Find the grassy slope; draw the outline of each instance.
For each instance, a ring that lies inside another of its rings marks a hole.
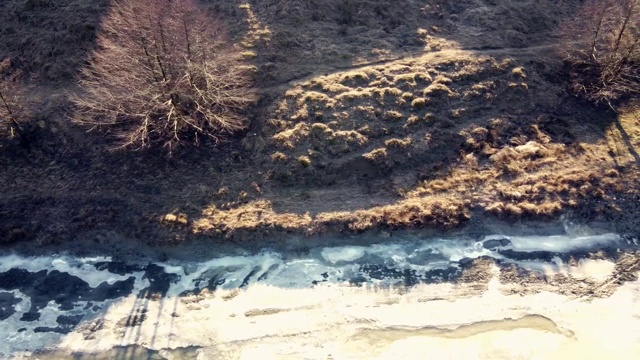
[[[73,89],[73,82],[65,80],[82,64],[82,52],[91,49],[90,29],[97,26],[105,1],[3,1],[2,21],[4,33],[30,34],[28,46],[19,45],[20,36],[2,37],[0,58],[11,57],[14,72],[32,76],[30,107],[35,108],[33,138],[28,149],[9,145],[0,159],[4,170],[0,176],[4,194],[0,200],[0,227],[3,241],[33,240],[43,245],[76,239],[106,242],[118,237],[165,243],[193,236],[247,238],[273,237],[278,234],[303,234],[411,227],[450,228],[493,215],[511,219],[547,217],[569,212],[587,220],[616,220],[621,232],[636,232],[632,219],[637,201],[639,144],[637,107],[629,106],[620,117],[579,102],[566,94],[559,61],[552,54],[550,30],[573,11],[573,1],[552,2],[542,7],[535,1],[466,1],[396,2],[379,0],[281,1],[272,5],[209,1],[210,5],[230,22],[232,35],[259,69],[256,82],[264,97],[252,113],[249,133],[219,149],[187,149],[168,160],[158,153],[106,153],[99,134],[85,133],[68,125],[64,89]],[[81,22],[89,34],[81,38],[74,24]],[[51,25],[36,34],[34,21]],[[61,48],[47,52],[43,43]],[[98,15],[87,18],[82,11]]]

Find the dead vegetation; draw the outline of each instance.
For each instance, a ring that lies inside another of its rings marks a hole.
[[[355,233],[371,230],[384,229],[397,229],[419,227],[450,229],[461,225],[471,217],[463,201],[452,200],[442,197],[410,199],[391,205],[353,211],[321,212],[313,216],[309,213],[301,214],[276,212],[270,202],[265,200],[252,201],[227,210],[217,208],[212,206],[203,211],[203,216],[194,223],[191,229],[197,234],[213,235],[241,240],[247,240],[256,236],[279,236],[283,233],[287,234],[312,235],[326,233],[350,232]]]
[[[623,97],[636,96],[640,93],[640,86],[638,82],[638,73],[640,73],[640,0],[605,0],[603,1],[586,1],[574,18],[562,24],[559,31],[563,39],[560,48],[570,69],[571,81],[571,89],[577,94],[595,102],[615,103]]]
[[[444,154],[436,149],[441,141],[460,141],[448,134],[446,140],[432,135],[447,129],[458,128],[466,124],[470,116],[486,117],[483,108],[492,105],[507,106],[512,111],[521,111],[526,94],[519,89],[512,89],[506,81],[514,71],[523,71],[510,60],[503,60],[461,52],[455,52],[448,56],[425,56],[396,61],[385,65],[369,66],[346,72],[314,78],[293,87],[273,108],[274,117],[269,120],[262,137],[273,139],[271,158],[278,162],[273,174],[275,178],[315,181],[318,173],[337,172],[351,163],[369,160],[371,167],[384,171],[418,162],[432,162],[454,154]],[[300,155],[314,158],[313,164],[302,171],[296,160]],[[274,155],[283,151],[289,160],[283,162],[283,157]],[[506,103],[514,100],[521,100],[516,106]],[[474,98],[484,103],[470,102]]]
[[[77,108],[76,119],[79,123],[96,128],[107,128],[120,147],[146,148],[155,145],[162,145],[170,152],[185,138],[198,144],[199,137],[209,137],[217,142],[246,127],[246,120],[239,112],[255,101],[250,68],[243,63],[241,52],[226,40],[224,30],[216,20],[206,15],[200,6],[191,0],[166,1],[153,3],[137,0],[119,0],[114,2],[102,22],[96,40],[98,49],[88,58],[89,65],[82,71],[79,83],[81,91],[73,100]]]
[[[620,211],[615,198],[633,189],[635,171],[621,173],[620,166],[609,155],[609,137],[594,139],[590,137],[603,113],[582,113],[557,116],[536,109],[543,105],[553,110],[560,102],[551,95],[562,91],[549,85],[533,68],[527,68],[516,58],[496,58],[484,55],[454,51],[451,56],[423,56],[311,79],[293,86],[274,107],[274,116],[265,128],[266,152],[271,153],[268,178],[280,182],[324,186],[332,181],[345,186],[338,178],[356,183],[374,175],[372,182],[384,187],[366,190],[373,195],[387,194],[390,203],[351,211],[279,212],[271,202],[249,203],[233,210],[215,209],[201,218],[196,231],[225,228],[218,232],[234,238],[240,232],[262,231],[287,225],[286,232],[310,234],[327,231],[358,232],[382,228],[429,227],[448,228],[460,226],[477,213],[491,214],[505,219],[548,218],[570,211],[585,214],[590,218],[609,217]],[[286,208],[313,209],[313,199],[303,198],[300,205]],[[322,116],[301,116],[300,108],[311,109]],[[631,152],[637,144],[635,125],[627,123],[634,136]],[[341,138],[334,135],[339,132],[351,135]],[[415,84],[406,79],[421,79]],[[406,102],[417,99],[420,104]],[[364,191],[353,186],[352,191]],[[629,119],[629,113],[620,117]]]
[[[412,195],[417,196],[424,194],[465,194],[478,207],[488,212],[503,216],[517,218],[524,216],[551,216],[568,209],[582,206],[587,202],[601,202],[600,212],[606,212],[606,206],[612,206],[614,196],[627,190],[612,162],[604,157],[608,149],[604,140],[595,144],[583,143],[566,144],[555,139],[543,130],[549,124],[548,119],[538,118],[526,127],[517,126],[506,119],[495,119],[490,121],[487,127],[472,126],[462,131],[461,135],[466,138],[460,165],[443,178],[424,182]]]
[[[63,133],[67,145],[49,146],[29,152],[30,166],[2,157],[4,189],[8,195],[0,199],[0,229],[12,243],[34,238],[44,244],[77,237],[107,244],[114,228],[125,237],[157,243],[171,243],[194,237],[245,240],[328,233],[344,233],[411,228],[451,229],[494,216],[506,219],[544,219],[562,214],[574,214],[584,220],[624,221],[629,232],[636,231],[640,137],[636,103],[615,113],[594,108],[567,94],[560,59],[553,57],[551,30],[578,6],[574,1],[476,1],[393,2],[384,0],[326,1],[284,1],[249,4],[239,1],[213,1],[207,4],[225,19],[241,57],[257,67],[256,77],[262,96],[247,122],[246,134],[216,150],[202,147],[180,152],[170,161],[144,152],[133,155],[115,155],[100,150],[93,135],[53,127],[69,113],[44,110],[55,115],[42,120],[46,136]],[[34,72],[29,54],[3,45],[0,56],[15,59],[13,69]],[[18,10],[18,1],[1,2],[0,8]],[[45,77],[55,79],[62,74],[52,67]],[[78,212],[78,203],[98,209]],[[60,230],[47,227],[51,221],[65,225]],[[45,10],[24,13],[41,19]],[[75,69],[82,61],[73,50]],[[49,9],[59,15],[60,7],[52,5]],[[0,38],[14,44],[14,36]]]

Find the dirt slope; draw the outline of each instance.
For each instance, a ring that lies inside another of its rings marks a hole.
[[[91,29],[98,28],[105,1],[8,1],[0,3],[2,35],[0,58],[11,60],[8,77],[26,79],[24,101],[31,113],[30,138],[20,144],[6,143],[0,150],[0,241],[23,250],[73,242],[88,251],[118,247],[125,243],[172,244],[194,238],[241,241],[326,233],[386,232],[398,228],[451,229],[499,218],[507,221],[552,219],[562,214],[580,222],[606,221],[610,230],[637,236],[638,173],[640,140],[638,106],[632,102],[618,114],[580,102],[566,92],[562,64],[553,51],[553,28],[576,9],[578,1],[429,1],[340,0],[322,1],[206,1],[229,25],[233,40],[246,49],[247,59],[257,66],[256,84],[263,97],[251,112],[248,132],[214,150],[209,144],[180,150],[171,159],[159,152],[111,153],[101,133],[88,133],[69,124],[71,113],[66,94],[75,88],[71,77],[83,64],[84,52],[92,50]],[[88,34],[80,36],[72,25],[82,23]]]

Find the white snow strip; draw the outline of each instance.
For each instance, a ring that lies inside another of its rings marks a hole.
[[[620,241],[620,236],[615,234],[605,234],[601,235],[578,237],[573,237],[564,235],[548,236],[510,237],[509,239],[512,243],[512,249],[519,251],[547,251],[564,253],[565,252],[597,246],[608,246]]]
[[[18,269],[23,269],[34,273],[44,270],[49,271],[56,270],[80,278],[94,288],[105,282],[111,285],[116,282],[125,280],[130,277],[111,273],[105,270],[100,271],[95,268],[94,264],[98,262],[110,261],[110,257],[80,258],[76,259],[64,256],[60,257],[37,257],[26,258],[16,255],[0,256],[0,272],[6,272],[13,268]]]
[[[365,255],[365,248],[357,246],[346,246],[344,247],[338,247],[324,248],[321,253],[322,257],[327,261],[335,264],[341,261],[348,262],[357,260]]]
[[[226,279],[223,288],[235,287],[239,286],[246,276],[257,266],[261,268],[261,273],[267,270],[271,265],[282,262],[281,258],[274,253],[265,253],[254,256],[230,256],[213,259],[206,262],[194,264],[189,264],[190,270],[189,274],[186,274],[184,266],[179,266],[171,264],[160,263],[156,264],[165,268],[165,272],[178,275],[181,278],[174,284],[172,284],[166,296],[176,296],[186,291],[193,290],[198,279],[202,279],[204,274],[210,271],[220,275]]]

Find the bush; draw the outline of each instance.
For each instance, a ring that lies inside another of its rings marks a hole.
[[[97,46],[80,78],[81,92],[73,99],[79,110],[76,120],[80,123],[105,128],[117,137],[119,146],[140,148],[161,145],[171,151],[183,140],[197,142],[204,135],[218,141],[247,126],[240,111],[255,100],[255,93],[251,87],[251,68],[243,64],[242,52],[227,41],[220,23],[211,17],[193,0],[115,0],[97,35]]]
[[[640,0],[589,0],[582,7],[575,18],[561,26],[560,33],[562,37],[561,48],[565,53],[567,62],[570,68],[571,88],[575,93],[593,101],[611,103],[624,97],[636,94],[640,91],[639,81],[640,67]]]

